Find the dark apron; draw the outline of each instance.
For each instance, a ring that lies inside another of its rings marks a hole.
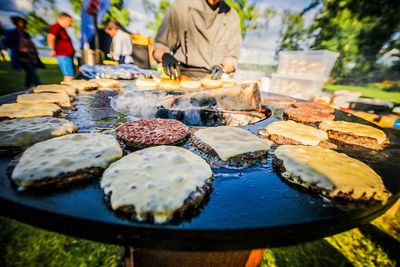
[[[204,76],[208,75],[209,71],[208,69],[199,67],[195,67],[180,63],[180,70],[181,74],[188,76],[193,80],[199,80],[203,78],[204,78]]]

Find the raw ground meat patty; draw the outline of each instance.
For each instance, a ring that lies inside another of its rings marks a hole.
[[[188,133],[189,128],[181,122],[173,119],[159,119],[141,119],[125,123],[117,128],[115,131],[116,136],[120,139],[129,144],[140,146],[165,145],[174,143],[186,137]]]
[[[309,108],[315,111],[318,111],[324,113],[332,113],[334,112],[334,108],[328,106],[323,104],[312,102],[296,102],[298,103],[294,103],[294,106],[298,108]]]

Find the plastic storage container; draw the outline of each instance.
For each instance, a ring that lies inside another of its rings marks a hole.
[[[315,77],[315,78],[319,77],[320,79],[324,78],[327,79],[337,58],[340,54],[326,50],[308,50],[306,51],[281,51],[279,54],[278,70],[276,71],[280,74],[303,75]]]
[[[313,100],[313,98],[321,93],[324,84],[327,79],[322,79],[305,77],[289,75],[277,73],[273,73],[271,77],[269,88],[269,92],[285,95],[306,100]]]

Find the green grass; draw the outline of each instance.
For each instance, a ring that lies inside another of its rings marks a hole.
[[[339,90],[349,90],[358,91],[362,92],[362,97],[375,98],[391,101],[396,103],[400,103],[400,92],[392,92],[384,91],[384,87],[377,86],[373,85],[365,86],[341,85],[338,85],[326,84],[324,87],[324,91],[331,92],[333,92]]]
[[[396,254],[400,247],[400,212],[397,212],[396,217],[386,214],[380,217],[364,227],[356,228],[324,239],[293,246],[266,249],[261,266],[370,266],[396,266],[400,255]],[[123,250],[123,246],[105,244],[67,236],[33,227],[4,217],[0,217],[0,266],[120,266],[124,266]],[[374,225],[384,238],[369,230]],[[390,239],[392,243],[383,242],[386,237]]]
[[[10,62],[4,61],[0,61],[0,95],[3,95],[23,90],[25,90],[24,85],[24,80],[25,74],[23,70],[19,72],[11,68]],[[56,83],[60,83],[63,77],[55,59],[43,58],[42,61],[46,65],[46,69],[38,69],[38,74],[42,83],[45,84]]]

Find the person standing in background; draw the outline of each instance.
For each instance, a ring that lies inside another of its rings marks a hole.
[[[4,36],[3,43],[6,47],[11,48],[11,66],[19,72],[22,68],[25,72],[25,88],[28,89],[32,86],[35,86],[41,84],[39,77],[37,73],[36,68],[45,68],[45,65],[41,61],[39,57],[35,46],[31,39],[29,34],[25,30],[27,27],[27,22],[24,18],[16,16],[12,16],[11,19],[16,28],[12,30],[7,31]]]
[[[129,64],[134,62],[132,55],[133,51],[133,43],[132,39],[129,34],[120,29],[114,22],[111,21],[106,24],[105,28],[105,32],[112,37],[112,42],[110,51],[110,55],[113,59],[118,61],[119,64]]]
[[[74,59],[75,51],[71,40],[65,28],[71,27],[73,22],[72,18],[69,14],[65,13],[61,13],[59,18],[57,22],[50,27],[49,32],[47,39],[48,44],[52,51],[51,54],[52,57],[56,57],[58,64],[64,77],[63,80],[66,81],[73,80],[75,72]]]

